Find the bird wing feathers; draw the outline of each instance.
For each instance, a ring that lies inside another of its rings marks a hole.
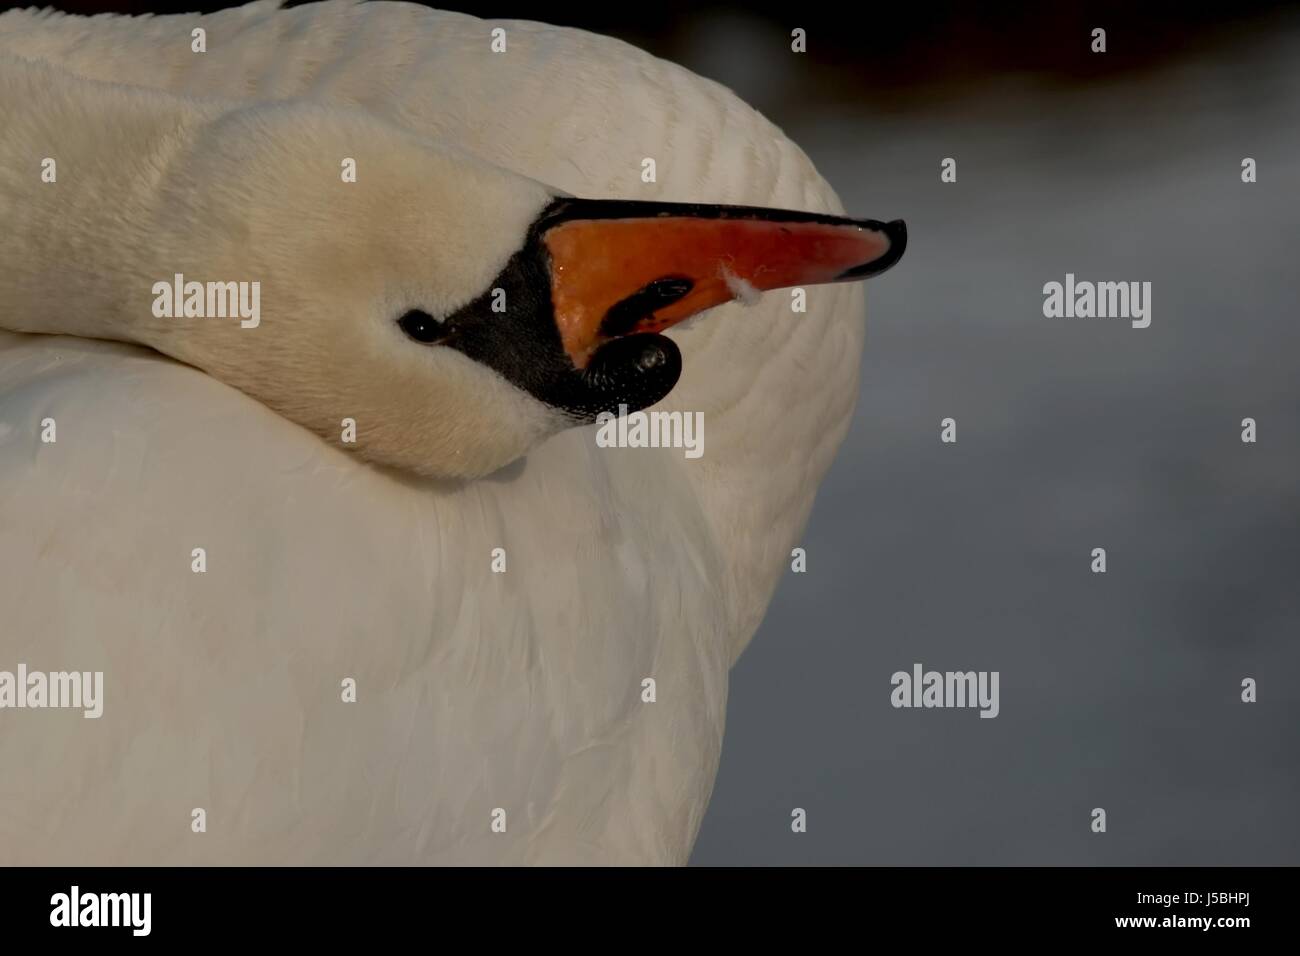
[[[732,304],[673,332],[687,359],[682,382],[661,408],[705,413],[704,457],[687,462],[679,450],[596,449],[590,428],[561,434],[504,474],[466,486],[436,485],[362,466],[243,395],[198,372],[132,346],[0,333],[0,666],[105,671],[105,716],[92,722],[76,712],[0,712],[0,843],[4,862],[685,862],[704,812],[721,748],[727,669],[757,626],[853,410],[863,327],[859,285],[809,288],[807,314],[794,315],[782,292],[747,310]],[[202,96],[309,99],[354,104],[577,195],[749,203],[841,213],[837,198],[793,143],[722,87],[609,38],[530,23],[482,20],[400,4],[330,2],[283,11],[266,2],[205,16],[87,19],[22,11],[0,15],[0,51],[50,61],[84,76]],[[41,444],[39,421],[57,420],[57,442]],[[191,809],[207,811],[208,833],[191,833]],[[492,53],[490,28],[506,29],[506,53]],[[191,52],[193,28],[206,29],[207,53]],[[656,159],[658,182],[640,180],[645,157]],[[340,701],[344,679],[356,679],[357,703]],[[202,547],[208,570],[192,572],[192,549]],[[644,679],[655,679],[657,702],[642,702]],[[491,570],[496,547],[505,549],[506,573]],[[496,810],[505,810],[506,833],[491,829]]]

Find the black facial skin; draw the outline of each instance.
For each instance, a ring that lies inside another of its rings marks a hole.
[[[656,283],[610,310],[610,316],[620,324],[620,337],[605,343],[594,352],[585,369],[577,369],[563,347],[553,313],[549,256],[542,241],[544,230],[559,221],[552,216],[557,204],[552,204],[530,231],[523,248],[512,257],[484,294],[439,322],[423,312],[410,312],[399,318],[399,324],[413,341],[450,347],[497,371],[515,386],[582,423],[595,421],[600,412],[636,411],[657,403],[675,387],[682,370],[681,352],[669,338],[656,334],[623,334],[644,316],[688,293],[691,285],[674,276],[667,285]],[[505,290],[505,312],[492,312],[494,290]]]
[[[575,367],[563,346],[553,313],[549,255],[541,238],[549,228],[572,219],[652,218],[658,216],[760,219],[769,221],[847,223],[840,217],[748,207],[561,198],[550,204],[531,227],[524,244],[482,295],[439,322],[421,311],[409,312],[399,318],[399,324],[413,341],[453,348],[500,373],[506,380],[580,423],[593,422],[600,412],[638,411],[661,401],[677,383],[682,370],[681,352],[668,337],[652,333],[627,334],[639,320],[690,292],[692,281],[684,276],[662,276],[609,309],[600,331],[611,338],[593,353],[585,370]],[[849,270],[840,278],[855,279],[877,274],[897,262],[907,241],[902,221],[886,224],[864,219],[859,224],[886,232],[892,239],[890,251],[882,259]],[[505,291],[505,312],[492,312],[495,288]]]
[[[609,341],[595,351],[585,369],[576,369],[564,348],[554,319],[550,294],[550,276],[544,246],[531,241],[509,261],[487,292],[440,322],[421,312],[406,313],[398,323],[413,341],[453,348],[500,373],[506,380],[545,403],[568,414],[577,423],[593,422],[602,411],[618,413],[621,403],[630,411],[641,410],[663,399],[677,383],[682,368],[680,351],[670,339],[658,334],[633,334]],[[492,312],[493,288],[505,290],[505,312]]]

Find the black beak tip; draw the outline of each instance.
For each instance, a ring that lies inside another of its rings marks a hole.
[[[907,228],[904,220],[898,219],[887,223],[871,220],[864,221],[859,224],[875,231],[884,232],[890,241],[889,248],[883,256],[847,270],[837,277],[837,281],[852,280],[859,280],[872,277],[884,272],[897,263],[904,254],[907,244]]]

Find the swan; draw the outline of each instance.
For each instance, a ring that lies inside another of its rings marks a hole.
[[[799,149],[726,90],[614,40],[547,26],[340,0],[286,10],[266,1],[206,16],[82,18],[21,10],[0,15],[0,399],[0,666],[103,673],[102,714],[0,710],[0,861],[19,863],[685,863],[717,772],[728,670],[758,624],[853,407],[862,334],[861,280],[893,266],[907,244],[902,222],[850,219]],[[664,449],[596,448],[588,423],[619,406],[701,412],[710,428],[707,452],[696,462]],[[151,311],[155,290],[184,280],[260,283],[260,319]],[[774,292],[806,285],[807,312]],[[644,182],[642,158],[656,156],[663,175]],[[494,27],[506,31],[506,53],[490,47]],[[208,36],[206,53],[190,47],[195,28]]]

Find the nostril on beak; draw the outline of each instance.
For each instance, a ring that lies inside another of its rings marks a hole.
[[[636,292],[612,306],[606,313],[600,328],[601,336],[613,338],[631,333],[640,321],[658,309],[677,301],[689,293],[694,286],[693,280],[683,276],[671,276],[654,280]]]

